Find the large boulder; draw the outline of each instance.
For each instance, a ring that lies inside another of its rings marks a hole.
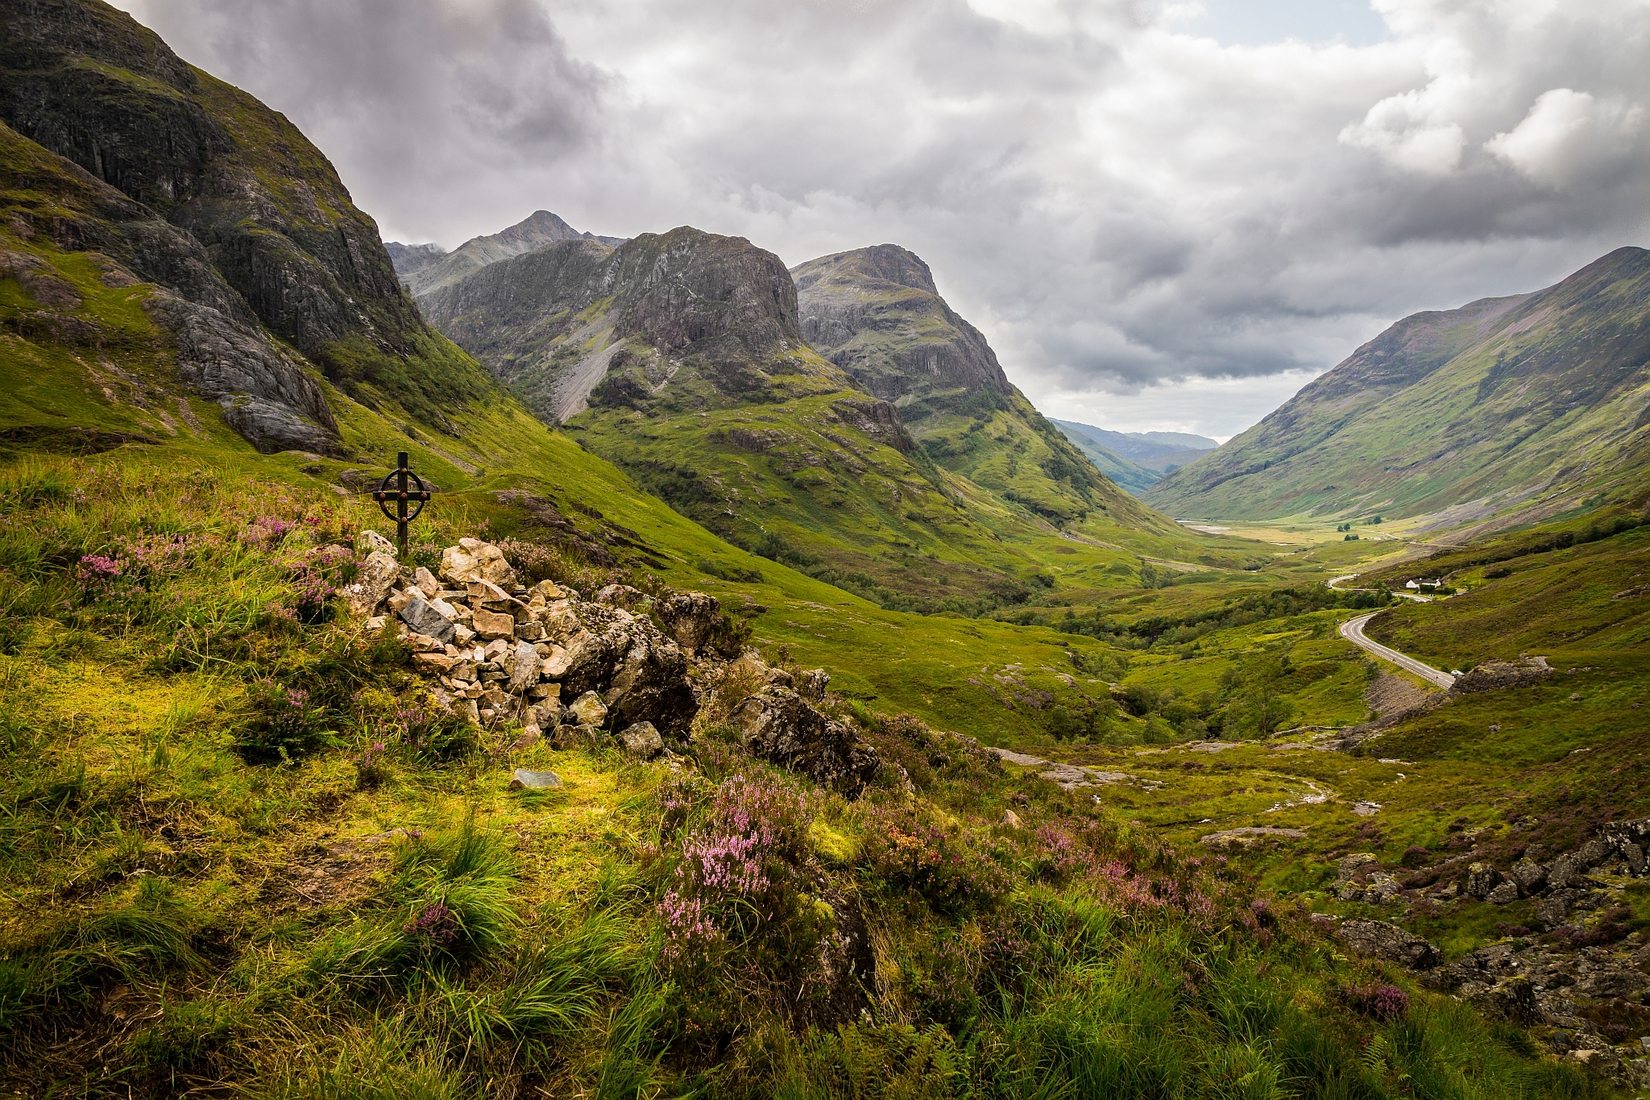
[[[1388,922],[1376,920],[1346,920],[1337,927],[1337,935],[1357,954],[1391,961],[1413,969],[1431,969],[1443,961],[1443,954],[1435,945]]]
[[[804,775],[847,796],[856,797],[873,777],[880,763],[876,750],[860,741],[849,727],[833,720],[811,707],[796,691],[773,684],[739,702],[728,719],[750,753]]]
[[[675,594],[655,604],[654,613],[668,634],[690,655],[697,655],[710,649],[719,635],[723,619],[718,601],[706,593],[684,592]]]
[[[400,576],[400,567],[393,554],[374,549],[366,558],[358,570],[355,578],[343,588],[342,593],[352,614],[362,617],[371,616],[378,606],[386,597]]]
[[[1635,875],[1644,875],[1650,871],[1650,819],[1639,819],[1609,823],[1601,829],[1601,837],[1612,850],[1626,861],[1629,871]]]
[[[1489,661],[1474,667],[1457,679],[1451,690],[1457,693],[1469,693],[1523,686],[1540,682],[1551,676],[1553,671],[1545,657],[1521,657],[1515,661]]]
[[[652,723],[643,721],[627,727],[617,734],[618,741],[629,754],[645,760],[650,760],[660,755],[666,750],[660,733]]]
[[[440,576],[451,583],[465,585],[472,581],[486,581],[504,588],[512,588],[516,583],[515,573],[498,547],[474,538],[461,538],[457,546],[448,547],[443,550],[439,570]]]
[[[688,678],[688,661],[679,647],[648,620],[617,608],[587,603],[578,608],[584,629],[567,640],[563,691],[575,696],[591,691],[598,693],[609,710],[609,724],[618,730],[639,722],[651,722],[666,735],[684,739],[699,706]]]

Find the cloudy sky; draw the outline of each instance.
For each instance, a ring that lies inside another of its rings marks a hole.
[[[922,254],[951,304],[986,331],[1012,379],[1046,412],[1115,428],[1237,433],[1402,314],[1545,286],[1620,244],[1650,245],[1650,0],[605,0],[118,0],[188,58],[282,109],[318,143],[388,239],[456,244],[549,208],[580,228],[622,236],[684,224],[747,237],[791,263],[887,240]]]

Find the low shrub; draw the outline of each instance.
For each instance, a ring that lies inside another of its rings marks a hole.
[[[244,758],[253,763],[290,763],[322,748],[339,746],[343,743],[330,727],[327,711],[315,702],[309,689],[288,687],[272,679],[254,683],[249,690],[252,713],[237,735],[236,746]]]

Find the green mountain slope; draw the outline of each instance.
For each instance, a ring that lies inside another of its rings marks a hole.
[[[1099,528],[1165,533],[1169,527],[1115,488],[1008,380],[982,333],[952,310],[938,292],[929,269],[919,257],[895,245],[881,245],[815,259],[794,269],[804,337],[821,353],[848,372],[861,387],[893,403],[923,450],[938,464],[1062,527],[1079,526],[1092,518]]]
[[[61,253],[93,249],[117,266],[98,275],[104,284],[136,280],[156,287],[141,311],[110,319],[121,329],[144,328],[176,350],[179,370],[195,393],[219,402],[229,423],[263,449],[339,450],[338,428],[301,355],[349,394],[372,406],[401,407],[432,426],[444,425],[444,409],[472,401],[488,390],[484,373],[424,324],[399,286],[372,221],[354,207],[329,163],[291,124],[244,93],[180,61],[158,38],[112,7],[77,0],[0,4],[0,121],[7,125],[4,187],[17,214],[2,227],[9,265],[45,287]],[[104,294],[92,287],[83,309],[99,311]],[[46,297],[68,302],[59,286]]]
[[[893,604],[975,608],[1023,598],[1033,578],[1099,587],[1132,577],[1139,561],[1118,535],[1171,545],[1173,529],[1109,485],[1017,395],[995,395],[998,430],[1018,431],[1012,439],[981,436],[967,461],[936,460],[942,445],[917,446],[897,409],[810,348],[801,333],[795,286],[778,258],[744,241],[683,227],[666,234],[646,234],[612,248],[593,239],[559,242],[489,266],[418,299],[430,320],[485,363],[546,420],[562,421],[588,448],[616,462],[681,510],[742,545]],[[1084,520],[1112,537],[1110,546],[1077,541],[1057,530],[1051,518]]]
[[[1650,250],[1622,247],[1545,291],[1477,302],[1455,311],[1418,314],[1399,322],[1262,421],[1206,458],[1181,469],[1147,493],[1148,501],[1177,515],[1225,519],[1300,517],[1413,516],[1442,527],[1477,522],[1503,525],[1558,514],[1597,497],[1630,500],[1648,487],[1642,459],[1650,426]]]

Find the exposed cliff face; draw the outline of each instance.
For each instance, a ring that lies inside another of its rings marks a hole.
[[[876,395],[898,402],[907,421],[913,424],[950,404],[945,398],[984,392],[1004,397],[1014,391],[983,334],[953,311],[939,295],[928,266],[914,254],[898,246],[885,244],[829,256],[800,265],[794,271],[802,317],[802,333],[809,343]]]
[[[268,328],[350,391],[375,405],[389,399],[439,424],[438,404],[477,397],[486,387],[477,371],[427,329],[398,283],[373,221],[354,207],[329,163],[290,123],[246,94],[182,62],[153,33],[98,0],[9,0],[0,6],[0,118],[24,140],[81,168],[90,178],[66,172],[63,162],[38,170],[56,178],[52,193],[77,195],[73,227],[54,223],[55,212],[8,186],[7,204],[25,207],[24,233],[42,233],[67,250],[97,249],[115,255],[134,277],[165,289],[176,301],[158,296],[155,317],[176,337],[182,375],[203,394],[228,401],[236,411],[230,418],[261,448],[337,449],[337,432],[318,390],[291,354],[258,330]],[[128,200],[123,207],[93,183]]]
[[[151,211],[0,123],[0,194],[6,217],[0,228],[0,278],[17,280],[16,308],[0,317],[0,329],[31,345],[92,355],[124,348],[128,358],[141,346],[147,356],[170,360],[177,378],[194,392],[220,403],[226,421],[258,449],[333,452],[341,448],[336,421],[307,365],[267,334],[243,299],[224,279],[198,241]],[[73,287],[75,256],[95,257],[97,285],[108,289],[149,283],[142,302],[148,317],[166,336],[147,337],[135,318],[108,318],[99,299]]]
[[[1540,293],[1474,302],[1458,310],[1417,314],[1398,322],[1252,428],[1210,455],[1184,467],[1148,492],[1148,499],[1179,514],[1204,518],[1261,519],[1312,513],[1328,517],[1431,515],[1440,526],[1482,521],[1492,525],[1555,514],[1600,491],[1628,501],[1647,488],[1639,456],[1650,446],[1650,418],[1646,414],[1646,368],[1650,355],[1650,251],[1623,247]]]
[[[1121,492],[1010,383],[983,334],[954,311],[939,294],[927,264],[906,249],[885,244],[820,258],[794,268],[803,335],[815,348],[872,393],[893,403],[932,461],[1058,524],[1068,525],[1100,512],[1145,528],[1165,526]]]
[[[613,248],[588,238],[567,239],[494,264],[418,298],[428,318],[512,385],[548,420],[566,420],[592,404],[634,407],[765,400],[796,393],[798,382],[816,392],[843,389],[848,379],[816,359],[785,359],[805,346],[799,330],[795,289],[780,259],[746,241],[682,227],[665,234],[645,234]]]

